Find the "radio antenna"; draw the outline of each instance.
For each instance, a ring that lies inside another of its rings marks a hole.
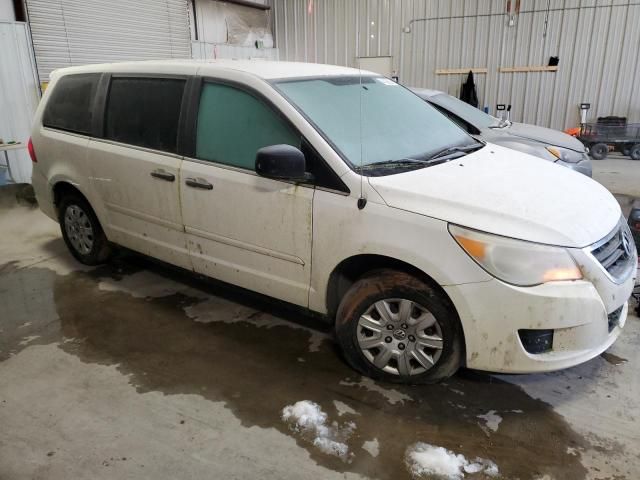
[[[363,194],[363,164],[364,166],[363,157],[363,93],[362,74],[360,62],[358,58],[359,84],[359,132],[360,154],[360,195],[357,202],[358,209],[362,210],[366,205],[367,201]]]

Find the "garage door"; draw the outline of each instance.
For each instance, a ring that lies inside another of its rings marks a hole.
[[[190,58],[190,36],[187,0],[26,0],[40,80],[47,81],[51,71],[62,67],[92,63],[170,58]]]

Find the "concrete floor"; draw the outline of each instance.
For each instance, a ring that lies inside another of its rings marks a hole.
[[[640,198],[640,161],[634,161],[629,158],[618,153],[611,153],[606,159],[598,161],[592,160],[593,170],[593,177],[609,189],[610,191],[620,195],[625,195]]]
[[[406,449],[417,441],[442,446],[473,459],[479,456],[497,463],[502,479],[636,479],[640,477],[640,319],[630,317],[623,335],[608,353],[581,366],[549,375],[497,376],[463,371],[441,386],[403,387],[380,384],[358,376],[343,363],[326,328],[311,318],[266,299],[208,281],[134,255],[121,255],[107,266],[89,269],[77,264],[65,250],[57,225],[31,206],[14,202],[7,187],[0,192],[0,479],[138,478],[311,479],[356,478],[409,479],[405,458]],[[335,430],[343,430],[350,453],[344,459],[322,453],[305,434],[297,433],[281,420],[281,409],[302,399],[319,403]],[[482,474],[469,474],[464,478],[484,478]]]

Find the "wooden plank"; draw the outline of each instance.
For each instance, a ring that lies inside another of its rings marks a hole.
[[[436,69],[435,71],[436,75],[462,74],[467,74],[470,70],[475,74],[484,74],[488,73],[488,68],[468,67],[467,68],[445,69]]]
[[[16,143],[10,144],[6,144],[4,143],[0,144],[0,151],[4,151],[18,149],[27,147],[23,144],[24,143],[18,142]]]
[[[558,70],[558,66],[520,66],[516,67],[501,67],[497,70],[501,73],[539,72],[555,72]]]
[[[225,0],[226,2],[257,9],[264,10],[270,10],[271,6],[249,0]]]

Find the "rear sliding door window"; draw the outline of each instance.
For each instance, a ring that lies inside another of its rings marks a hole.
[[[254,170],[256,153],[262,147],[280,144],[286,144],[301,148],[301,138],[288,123],[266,104],[251,94],[233,87],[221,84],[205,83],[202,90],[198,115],[197,128],[196,158],[247,169]]]
[[[110,140],[172,153],[177,153],[177,143],[178,127],[182,98],[186,81],[182,79],[156,78],[130,78],[114,77],[111,81],[106,109],[105,124],[105,138]]]
[[[98,83],[100,78],[100,74],[79,74],[63,76],[56,82],[43,114],[43,126],[87,135],[91,134],[92,124],[93,104]]]

